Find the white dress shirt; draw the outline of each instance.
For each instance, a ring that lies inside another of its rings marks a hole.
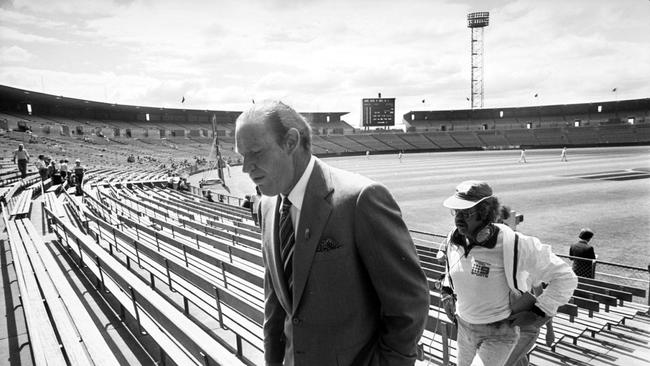
[[[289,200],[292,204],[291,211],[291,216],[294,232],[297,231],[299,222],[300,214],[306,190],[307,184],[313,170],[315,162],[315,157],[312,155],[308,164],[306,168],[301,177],[291,191],[288,196]],[[280,204],[280,213],[282,208]],[[284,195],[280,196],[284,199]]]

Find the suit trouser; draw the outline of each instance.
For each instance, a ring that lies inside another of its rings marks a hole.
[[[487,324],[471,324],[463,320],[457,316],[458,322],[458,334],[457,341],[458,353],[457,366],[502,366],[504,365],[517,342],[519,337],[519,329],[515,326],[511,326],[509,322],[505,320]]]

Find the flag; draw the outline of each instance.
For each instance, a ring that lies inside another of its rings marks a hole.
[[[217,123],[216,114],[213,114],[212,118],[211,118],[213,134],[213,141],[210,152],[208,156],[208,161],[218,161],[219,152],[218,149],[218,144]]]
[[[225,183],[223,172],[223,166],[224,162],[221,156],[219,148],[218,134],[217,127],[217,117],[214,113],[211,120],[213,129],[213,135],[214,137],[210,152],[207,160],[212,162],[216,162],[217,164],[218,175],[221,180]]]
[[[534,97],[537,98],[538,96],[537,92],[536,94],[535,92]]]
[[[613,88],[612,91],[612,92],[616,92],[617,90],[617,88]]]
[[[185,99],[183,95],[181,102],[182,103],[186,102],[185,101]]]

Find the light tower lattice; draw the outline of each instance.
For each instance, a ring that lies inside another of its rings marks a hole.
[[[483,67],[483,40],[484,28],[489,25],[489,12],[474,12],[467,15],[468,28],[471,28],[471,109],[482,108],[484,104]]]

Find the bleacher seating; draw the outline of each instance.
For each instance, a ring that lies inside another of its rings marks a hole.
[[[482,141],[477,137],[476,132],[472,131],[453,131],[448,134],[455,140],[463,147],[468,148],[473,148],[482,147],[483,145]]]
[[[403,151],[413,150],[416,148],[401,137],[402,134],[384,133],[380,133],[375,135],[376,139],[391,147],[392,150]]]
[[[623,125],[603,125],[598,128],[598,136],[600,143],[609,144],[623,144],[633,142],[637,142],[636,130],[634,129],[632,125],[627,124]]]
[[[462,148],[463,146],[461,145],[446,132],[441,132],[435,133],[430,132],[422,134],[427,138],[442,149],[453,149]]]
[[[367,146],[369,151],[391,151],[395,150],[395,149],[379,140],[372,135],[350,135],[346,137],[364,146]]]
[[[594,143],[599,141],[598,131],[598,127],[592,126],[594,127],[572,127],[566,128],[566,137],[567,142],[573,145],[593,145]]]
[[[477,131],[476,133],[477,137],[481,140],[482,146],[487,147],[506,147],[510,145],[510,144],[506,139],[502,131],[494,130],[486,130],[484,131]]]
[[[321,139],[329,141],[344,148],[346,152],[364,152],[368,150],[368,147],[362,145],[346,136],[342,135],[331,135],[327,136],[321,136]]]
[[[569,142],[563,132],[562,128],[536,128],[532,130],[535,137],[539,144],[543,146],[550,145],[560,146],[565,145]]]
[[[435,144],[430,140],[423,135],[419,133],[407,133],[401,135],[402,138],[417,149],[437,149],[440,147]]]

